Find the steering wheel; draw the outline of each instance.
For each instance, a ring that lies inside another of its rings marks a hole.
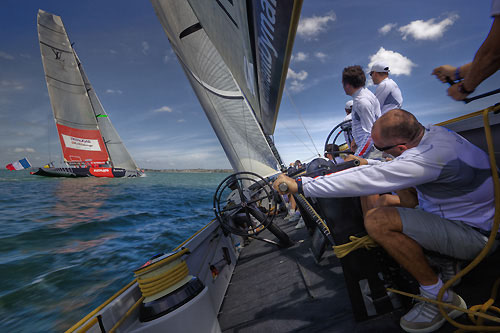
[[[345,120],[347,121],[343,121],[334,127],[331,131],[327,137],[324,148],[325,152],[326,152],[329,141],[332,136],[336,130],[340,127],[341,129],[335,136],[331,144],[335,144],[338,138],[343,131],[348,130],[350,131],[352,120]],[[353,154],[352,150],[347,149],[349,150],[339,151],[332,151],[328,153],[342,153]]]
[[[214,195],[213,202],[214,212],[219,223],[225,230],[234,234],[242,236],[255,236],[271,225],[275,215],[273,208],[276,204],[273,190],[269,182],[257,174],[250,172],[239,172],[226,177],[219,185]]]

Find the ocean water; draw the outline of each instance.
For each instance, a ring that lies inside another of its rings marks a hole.
[[[217,186],[229,174],[217,173],[171,173],[149,172],[147,177],[126,179],[88,178],[48,178],[29,175],[28,171],[16,171],[0,170],[0,332],[63,332],[105,301],[133,279],[133,271],[155,254],[170,251],[214,218],[212,207],[213,195]]]

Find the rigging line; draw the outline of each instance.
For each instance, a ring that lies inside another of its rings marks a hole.
[[[298,116],[305,130],[311,141],[313,146],[316,151],[317,154],[320,155],[319,152],[316,147],[313,140],[304,123],[300,113],[293,100],[288,92],[288,91],[285,87],[284,89],[293,107],[297,113]]]
[[[297,136],[297,135],[294,131],[284,124],[282,125],[299,140],[305,148],[306,148],[313,154],[315,154],[314,151],[311,150],[310,147],[303,142],[299,136]]]

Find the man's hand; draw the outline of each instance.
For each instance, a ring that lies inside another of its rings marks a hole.
[[[435,75],[441,82],[446,83],[448,78],[452,80],[455,80],[455,75],[456,67],[454,67],[450,65],[443,65],[436,68],[432,71],[432,75]]]
[[[459,84],[455,84],[449,87],[447,91],[448,95],[455,100],[460,101],[465,99],[468,95],[461,92],[459,88]]]
[[[298,192],[298,188],[297,184],[294,179],[284,175],[285,174],[280,174],[273,184],[273,188],[281,194],[293,194]],[[288,186],[288,191],[284,192],[282,192],[279,188],[279,184],[282,184],[280,183],[284,183]]]
[[[353,155],[349,155],[344,158],[344,161],[358,160],[360,163],[360,165],[367,165],[368,163],[369,162],[365,159],[358,156]]]

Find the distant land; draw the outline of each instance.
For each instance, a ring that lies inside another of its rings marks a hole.
[[[175,173],[231,173],[235,172],[231,169],[144,169],[145,172],[156,172]]]

